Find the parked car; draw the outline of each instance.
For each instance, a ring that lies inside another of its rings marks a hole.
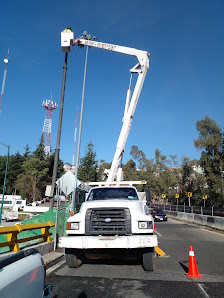
[[[152,211],[152,215],[154,219],[154,221],[167,221],[167,216],[164,212],[163,210],[159,209],[153,209]]]

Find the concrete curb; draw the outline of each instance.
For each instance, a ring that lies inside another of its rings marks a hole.
[[[57,251],[54,251],[54,241],[50,242],[47,242],[41,243],[34,245],[26,247],[22,249],[23,251],[32,248],[36,248],[39,252],[43,259],[45,264],[48,264],[65,255],[64,254],[62,251],[62,250],[57,249]],[[0,260],[8,257],[16,253],[17,252],[5,252],[7,253],[2,253],[0,256]]]
[[[59,252],[53,251],[55,252],[51,252],[42,256],[43,260],[45,264],[46,265],[47,265],[60,258],[64,256],[64,253],[60,252]]]

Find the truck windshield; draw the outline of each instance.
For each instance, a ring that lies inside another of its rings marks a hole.
[[[87,201],[96,200],[118,199],[137,200],[138,200],[138,198],[136,190],[133,188],[113,188],[108,187],[108,188],[99,189],[101,188],[93,189],[92,189],[87,199]]]

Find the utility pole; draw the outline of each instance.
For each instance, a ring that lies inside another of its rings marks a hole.
[[[59,118],[58,128],[57,139],[57,143],[55,151],[55,155],[53,171],[52,179],[51,194],[50,204],[49,209],[52,209],[54,205],[54,195],[55,183],[57,178],[58,164],[59,159],[60,143],[61,134],[62,120],[63,112],[64,96],[65,90],[66,76],[67,68],[68,52],[70,52],[71,41],[74,39],[74,34],[71,30],[71,27],[67,27],[62,33],[61,31],[61,41],[62,51],[65,52],[65,58],[63,70],[62,88],[61,95],[60,109]]]
[[[66,76],[67,68],[68,52],[66,52],[65,55],[65,60],[64,62],[63,73],[62,88],[61,95],[60,110],[58,128],[57,139],[57,143],[55,151],[54,165],[53,170],[52,183],[51,196],[52,194],[50,201],[50,208],[48,209],[52,209],[54,205],[54,192],[55,184],[57,177],[58,163],[59,159],[60,143],[61,134],[62,120],[63,112],[64,96],[65,90]]]
[[[76,156],[75,174],[76,182],[75,189],[72,195],[72,198],[70,206],[70,212],[74,211],[75,207],[75,200],[77,187],[77,183],[78,177],[77,179],[78,174],[79,160],[80,147],[81,141],[82,123],[83,113],[84,102],[85,92],[86,76],[88,57],[88,51],[89,47],[87,44],[86,53],[85,63],[84,72],[83,87],[82,94],[82,98],[80,116],[79,133],[78,140]],[[84,31],[83,34],[85,39],[90,40],[91,40],[91,35]],[[94,37],[94,41],[96,38],[97,37]]]

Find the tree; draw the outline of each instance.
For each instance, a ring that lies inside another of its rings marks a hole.
[[[147,160],[145,154],[142,150],[138,149],[138,146],[133,145],[131,148],[130,154],[133,158],[138,164],[139,165],[137,165],[140,170],[142,170],[146,168],[146,162]]]
[[[28,143],[25,148],[25,151],[23,156],[25,159],[29,157],[31,153],[30,148],[28,145]]]
[[[123,166],[124,180],[127,181],[133,181],[137,179],[136,168],[136,163],[132,160],[134,159],[131,159],[124,165]]]
[[[220,128],[215,121],[206,116],[204,120],[197,121],[196,126],[199,133],[199,139],[194,140],[194,144],[197,149],[201,151],[200,164],[204,170],[208,188],[208,202],[213,206],[223,206],[224,200],[223,170],[224,154],[223,156],[224,142],[223,133]]]
[[[180,200],[178,200],[182,203],[187,203],[187,198],[188,198],[187,194],[188,192],[192,192],[194,191],[193,178],[193,171],[192,164],[191,160],[187,157],[184,156],[182,159],[182,163],[181,168],[179,179],[180,193]]]
[[[16,189],[15,186],[17,179],[18,175],[22,173],[23,172],[22,165],[24,161],[24,157],[18,152],[14,155],[10,155],[10,162],[8,167],[7,180],[7,193],[9,194],[16,193]]]
[[[42,160],[46,159],[47,155],[46,157],[46,152],[44,150],[44,142],[43,135],[42,135],[39,145],[38,145],[36,150],[33,153],[34,156],[41,160]]]
[[[1,156],[0,159],[0,193],[4,192],[3,191],[4,180],[6,167],[7,156]],[[6,192],[8,189],[8,182],[6,179]],[[9,161],[10,163],[10,158]]]
[[[98,165],[97,161],[96,160],[96,153],[94,150],[94,144],[93,146],[92,142],[89,142],[86,149],[84,157],[83,156],[80,160],[80,165],[78,171],[78,179],[84,182],[88,181],[95,182],[97,181],[98,177],[97,171]]]
[[[41,160],[34,156],[32,156],[25,161],[22,166],[23,170],[23,174],[18,175],[17,183],[16,184],[16,188],[20,190],[23,195],[23,196],[28,197],[31,201],[35,201],[41,198],[41,192],[38,186],[39,186],[40,181],[45,179],[46,182],[47,174],[48,170],[46,160]]]

